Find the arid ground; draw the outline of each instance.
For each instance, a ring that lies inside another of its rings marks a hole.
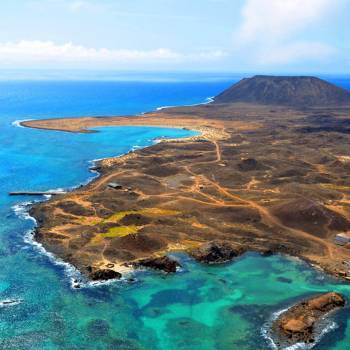
[[[216,240],[228,241],[237,247],[269,254],[278,252],[300,257],[344,279],[350,279],[347,263],[350,257],[350,246],[335,244],[335,234],[350,231],[350,108],[294,108],[236,103],[215,103],[190,107],[171,108],[139,116],[101,118],[56,119],[22,122],[23,126],[74,132],[87,132],[86,128],[101,126],[146,125],[188,128],[200,131],[202,135],[187,139],[169,140],[123,156],[102,161],[98,164],[101,176],[88,185],[34,206],[32,212],[39,224],[35,237],[49,250],[87,274],[92,270],[108,268],[123,272],[123,264],[152,256],[161,256],[172,250],[188,251],[205,242]],[[113,181],[123,187],[117,190],[108,186]]]

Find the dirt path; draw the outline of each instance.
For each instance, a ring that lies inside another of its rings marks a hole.
[[[222,192],[226,195],[232,198],[248,205],[259,212],[265,224],[272,227],[274,226],[282,229],[293,234],[300,236],[304,238],[312,240],[324,246],[328,252],[330,257],[333,258],[334,256],[333,252],[334,248],[330,243],[320,238],[301,230],[288,227],[283,224],[279,219],[274,216],[265,208],[257,204],[256,202],[244,199],[240,197],[229,192],[229,189],[223,187],[217,183],[208,179],[214,186],[217,186],[218,190]]]
[[[271,227],[277,227],[283,230],[288,232],[292,235],[296,235],[315,242],[322,245],[328,253],[330,258],[334,258],[334,251],[335,249],[331,243],[325,240],[315,236],[302,230],[289,227],[283,224],[279,219],[274,216],[265,208],[253,201],[241,198],[241,197],[230,192],[230,189],[224,187],[215,181],[211,180],[203,175],[202,174],[198,174],[191,170],[191,166],[186,166],[185,168],[196,180],[196,184],[198,183],[200,178],[206,182],[217,188],[218,191],[228,197],[240,202],[244,205],[252,208],[253,209],[257,210],[262,218],[263,223]],[[196,191],[200,193],[204,196],[214,201],[218,204],[223,206],[227,206],[227,202],[202,193],[198,187],[196,187]],[[217,158],[215,163],[222,162],[222,156],[220,147],[217,141],[212,142],[215,146],[216,156]],[[258,182],[253,177],[247,186],[247,190],[251,190],[249,189]],[[214,162],[206,162],[207,164]]]
[[[222,158],[222,155],[220,147],[218,142],[216,141],[212,141],[215,146],[216,150],[216,154],[217,158],[216,162],[221,162]]]

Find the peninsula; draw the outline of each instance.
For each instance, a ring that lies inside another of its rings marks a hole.
[[[257,76],[241,81],[216,97],[212,103],[195,106],[170,108],[138,116],[96,117],[37,120],[22,122],[22,126],[70,132],[93,132],[93,127],[134,125],[185,128],[199,131],[200,135],[186,139],[168,140],[123,156],[99,161],[95,168],[102,175],[89,184],[66,194],[58,195],[46,202],[35,204],[30,211],[39,223],[34,236],[48,250],[77,267],[82,273],[93,278],[115,278],[125,271],[126,266],[153,266],[162,269],[160,260],[173,272],[175,265],[163,257],[171,251],[187,251],[199,261],[214,263],[227,261],[250,249],[264,254],[283,253],[299,257],[345,280],[350,280],[349,260],[350,256],[350,92],[314,77],[280,77]]]

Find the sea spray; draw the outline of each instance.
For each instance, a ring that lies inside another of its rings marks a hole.
[[[196,106],[209,104],[213,102],[214,102],[214,96],[210,97],[207,97],[204,102],[193,104],[185,105],[181,105],[181,107],[192,107]],[[156,111],[159,111],[170,108],[175,108],[180,106],[161,106],[156,108]],[[143,114],[145,114],[144,112]]]
[[[113,279],[105,281],[91,281],[81,274],[81,273],[76,267],[69,263],[56,256],[52,253],[46,250],[42,244],[34,239],[35,235],[35,227],[26,231],[23,238],[24,242],[34,248],[39,254],[44,256],[48,258],[51,263],[56,266],[63,268],[64,273],[70,281],[71,288],[76,289],[107,285],[117,282],[125,282],[130,278],[131,272],[120,279],[119,280]],[[35,218],[30,215],[29,211],[33,204],[34,204],[40,201],[33,201],[31,202],[24,202],[20,204],[14,205],[12,208],[15,213],[20,219],[33,221],[33,222],[37,227],[37,222]]]
[[[35,218],[31,216],[29,212],[31,207],[36,203],[49,200],[53,196],[49,195],[44,195],[41,200],[36,200],[28,202],[25,202],[12,206],[12,209],[19,218],[23,220],[31,220],[34,224],[35,227],[24,233],[24,242],[34,248],[39,253],[47,257],[54,265],[62,267],[65,274],[69,279],[71,287],[75,289],[82,288],[106,285],[116,282],[116,280],[100,281],[91,281],[81,274],[79,270],[71,264],[64,261],[45,249],[43,245],[34,239],[37,222]],[[95,175],[93,175],[77,185],[69,187],[68,190],[72,191],[88,184],[100,176],[100,172],[93,168],[97,166],[98,162],[112,158],[110,157],[105,157],[88,161],[89,167],[89,171]],[[133,272],[129,272],[117,281],[127,281]],[[139,148],[143,148],[147,146],[132,146],[129,151],[123,154],[124,155],[133,151]],[[151,145],[160,142],[159,138],[156,138],[147,140]],[[62,193],[66,192],[62,187],[48,191],[62,192]],[[162,139],[167,138],[162,135]],[[19,120],[17,124],[21,123]]]
[[[22,126],[21,123],[24,122],[31,121],[35,119],[24,119],[22,120],[16,120],[11,123],[11,125],[17,127],[21,128],[25,128],[25,126]]]
[[[2,308],[9,307],[21,304],[23,300],[21,299],[3,299],[5,300],[0,300],[0,308]]]

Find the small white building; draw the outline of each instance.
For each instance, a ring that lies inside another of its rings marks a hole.
[[[118,183],[114,182],[110,182],[109,184],[108,182],[108,187],[115,189],[122,189],[122,185]]]
[[[345,245],[346,244],[350,243],[350,232],[343,232],[345,233],[340,233],[336,235],[335,239],[337,244]]]

